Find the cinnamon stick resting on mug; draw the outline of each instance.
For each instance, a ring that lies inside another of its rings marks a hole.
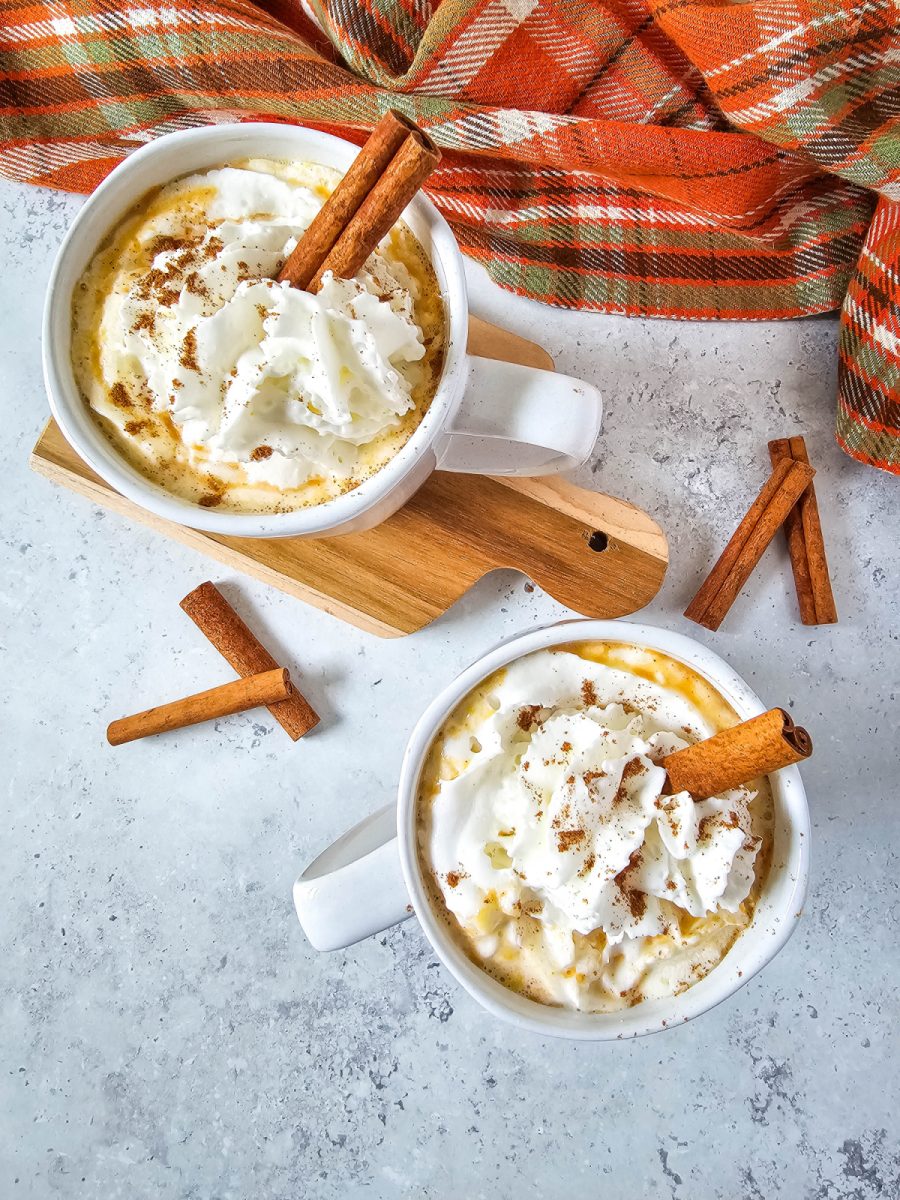
[[[253,675],[111,722],[107,730],[108,743],[115,746],[156,734],[175,730],[240,712],[263,705],[275,705],[288,699],[294,693],[288,671],[285,667]]]
[[[350,278],[356,274],[384,236],[388,233],[440,159],[440,151],[426,134],[400,113],[390,110],[378,123],[350,167],[285,262],[277,276],[277,280],[313,292],[318,292],[324,274],[330,270],[338,278]]]
[[[686,791],[696,800],[703,800],[748,782],[755,778],[807,759],[812,754],[812,739],[805,729],[796,725],[785,710],[776,708],[667,756],[660,763],[667,772],[669,792],[674,793]]]

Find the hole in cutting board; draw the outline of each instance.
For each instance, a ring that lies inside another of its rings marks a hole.
[[[601,531],[593,531],[587,538],[588,547],[595,552],[600,552],[604,551],[608,548],[609,540],[607,535]]]

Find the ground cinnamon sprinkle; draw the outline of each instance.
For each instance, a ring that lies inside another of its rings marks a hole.
[[[558,850],[561,852],[565,852],[575,846],[579,845],[586,837],[586,833],[582,828],[577,830],[563,830],[558,832],[557,836]]]
[[[202,506],[208,508],[215,507],[223,501],[225,489],[225,484],[221,481],[211,476],[207,476],[206,481],[209,487],[209,491],[199,498],[197,502]]]
[[[562,807],[558,815],[552,821],[552,827],[557,830],[561,829],[564,822],[570,819],[571,813],[570,805],[566,802]]]
[[[133,402],[125,386],[120,382],[116,382],[111,387],[108,394],[112,403],[121,408],[133,408]]]
[[[256,447],[251,453],[250,457],[252,461],[261,461],[270,457],[274,450],[268,445],[263,444]]]
[[[139,315],[132,326],[131,331],[136,332],[143,330],[153,334],[155,326],[155,314],[151,312],[146,312]]]
[[[175,264],[169,264],[165,271],[154,267],[143,276],[137,289],[138,298],[145,300],[154,300],[161,305],[167,306],[172,305],[178,301],[181,290],[175,285],[173,277],[175,272]]]
[[[715,826],[718,822],[718,818],[716,814],[710,814],[702,818],[698,827],[698,842],[701,843],[709,839]]]
[[[614,880],[633,917],[638,920],[645,914],[647,906],[647,897],[644,892],[632,886],[629,881],[629,876],[638,870],[642,864],[642,853],[640,849],[633,852],[626,867],[615,876]]]
[[[628,797],[628,790],[627,785],[630,780],[646,772],[646,767],[637,759],[631,759],[626,765],[623,770],[620,783],[613,799],[613,806],[616,806],[624,802]]]
[[[149,245],[150,256],[154,258],[159,254],[166,253],[173,253],[174,257],[166,267],[168,271],[172,266],[182,267],[189,261],[197,257],[194,253],[201,245],[204,236],[201,232],[177,237],[170,235],[158,235]]]
[[[561,749],[564,753],[568,753],[572,751],[572,746],[570,742],[564,741],[561,745]]]
[[[149,422],[145,420],[134,420],[126,422],[124,429],[127,434],[134,436],[140,433],[149,426]]]
[[[446,878],[449,887],[454,888],[458,886],[462,879],[468,877],[466,872],[462,872],[452,871],[447,873]]]
[[[579,877],[584,877],[592,871],[596,862],[596,857],[594,853],[590,853],[586,858],[582,867],[579,872]]]
[[[151,257],[155,257],[157,254],[174,251],[183,247],[183,242],[171,235],[157,235],[149,245],[148,250]]]
[[[519,709],[516,720],[519,728],[526,732],[530,730],[536,722],[537,715],[540,711],[541,706],[535,705],[529,705]]]
[[[200,369],[196,358],[197,350],[196,334],[195,330],[191,329],[186,334],[183,344],[180,359],[180,364],[188,369],[192,370],[199,373]]]
[[[586,706],[597,706],[598,700],[593,682],[589,679],[585,679],[582,684],[581,691],[583,702]]]
[[[204,299],[210,299],[209,293],[200,276],[197,271],[192,271],[186,277],[184,286],[187,291]]]

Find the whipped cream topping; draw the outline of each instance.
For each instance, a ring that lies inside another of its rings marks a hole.
[[[323,477],[345,480],[366,471],[361,449],[397,428],[415,406],[414,389],[423,377],[424,336],[415,318],[416,281],[385,240],[353,280],[334,279],[329,273],[315,296],[271,279],[319,209],[328,186],[307,186],[251,165],[210,170],[181,179],[163,189],[134,231],[134,241],[118,264],[103,301],[98,340],[103,387],[90,388],[90,405],[122,429],[131,417],[111,391],[118,382],[171,422],[192,467],[216,473],[216,465],[240,469],[240,479],[286,489]]]
[[[616,994],[633,987],[662,948],[649,939],[668,939],[673,947],[683,945],[685,919],[737,913],[755,881],[754,863],[760,846],[749,807],[754,793],[743,787],[696,804],[687,793],[664,795],[665,772],[658,764],[663,755],[716,731],[692,700],[675,689],[565,651],[539,651],[511,664],[477,701],[465,720],[448,726],[423,849],[447,909],[471,935],[477,954],[486,959],[522,945],[521,915],[538,922],[548,973],[541,990],[574,1007],[591,1006],[586,990],[598,986]],[[578,938],[602,932],[602,960],[563,975],[578,964]]]

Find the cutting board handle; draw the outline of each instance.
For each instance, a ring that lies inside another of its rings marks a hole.
[[[561,473],[578,467],[590,457],[600,431],[602,412],[601,394],[589,384],[565,375],[518,364],[468,355],[468,379],[463,400],[450,429],[444,433],[436,446],[439,470],[480,474],[528,476]]]

